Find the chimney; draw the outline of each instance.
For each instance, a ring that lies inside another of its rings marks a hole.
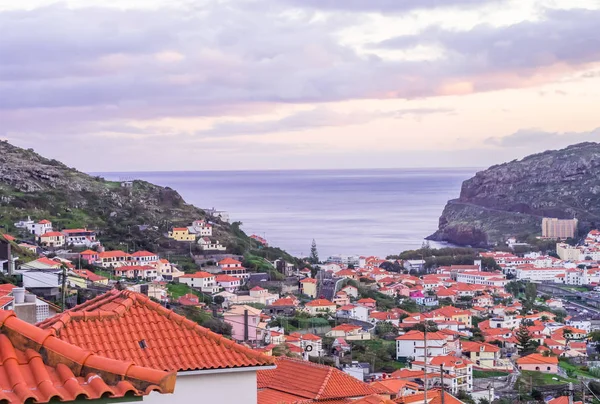
[[[14,288],[12,291],[13,297],[14,295],[15,304],[23,304],[25,301],[25,289],[23,288]]]

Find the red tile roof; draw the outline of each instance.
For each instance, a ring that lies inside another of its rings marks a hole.
[[[316,307],[331,306],[335,306],[335,303],[332,302],[326,299],[316,299],[307,303],[306,302],[306,306],[311,307]]]
[[[79,276],[92,282],[96,282],[101,281],[109,279],[108,278],[98,275],[91,271],[85,270],[73,270],[74,273]]]
[[[89,250],[90,249],[86,250],[80,253],[80,255],[98,255],[98,252],[97,251]]]
[[[47,232],[41,235],[40,237],[64,237],[64,235],[60,232],[53,231],[51,232]]]
[[[218,262],[219,265],[240,265],[243,264],[239,261],[228,257]]]
[[[297,397],[295,401],[310,400],[330,400],[346,398],[360,398],[381,392],[379,390],[333,367],[326,366],[295,359],[281,357],[276,360],[277,369],[257,371],[257,382],[259,390],[273,390]]]
[[[317,280],[313,278],[305,278],[299,281],[302,283],[312,283],[316,284],[317,282]]]
[[[40,221],[39,220],[38,224],[51,224],[51,222],[45,219],[44,219]]]
[[[558,364],[558,359],[555,357],[546,357],[540,354],[535,353],[524,357],[517,359],[517,364]]]
[[[15,241],[15,237],[12,236],[8,234],[4,234],[0,233],[0,235],[4,237],[7,241]]]
[[[206,278],[215,277],[215,275],[207,272],[201,271],[200,271],[193,274],[189,274],[183,275],[179,278]]]
[[[404,340],[417,341],[424,340],[424,333],[416,330],[412,330],[407,332],[407,333],[396,338],[396,340]],[[446,336],[438,332],[427,332],[427,340],[446,340]]]
[[[132,362],[105,358],[64,342],[53,336],[47,331],[18,319],[12,311],[0,311],[0,356],[2,360],[0,366],[0,402],[21,403],[27,402],[46,403],[52,401],[76,401],[82,398],[97,399],[108,396],[114,398],[123,397],[127,394],[145,395],[155,390],[165,393],[172,393],[174,389],[176,372],[167,373],[163,371],[135,366]]]
[[[152,301],[146,296],[135,292],[113,290],[107,293],[43,322],[38,326],[50,330],[60,339],[110,358],[132,360],[137,364],[157,369],[178,371],[212,369],[237,368],[268,365],[272,364],[272,359],[238,344],[195,323]],[[140,348],[141,341],[145,342],[146,348]]]
[[[133,257],[153,257],[157,256],[157,254],[147,251],[137,251],[132,254]]]
[[[114,250],[116,251],[107,251],[99,253],[98,252],[98,256],[100,259],[105,258],[109,258],[126,257],[130,257],[131,255],[122,251],[118,250]]]

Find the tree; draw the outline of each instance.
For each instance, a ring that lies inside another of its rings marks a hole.
[[[318,250],[317,249],[316,241],[313,238],[310,251],[309,262],[312,264],[318,264],[319,262]]]
[[[215,296],[213,300],[215,301],[213,302],[219,306],[221,306],[225,300],[226,299],[222,296]]]
[[[531,335],[525,324],[521,324],[515,336],[517,340],[518,344],[521,348],[523,353],[529,352],[533,350],[533,346],[532,342]]]
[[[528,282],[525,288],[525,296],[526,300],[532,303],[534,302],[537,296],[537,285],[534,283]]]

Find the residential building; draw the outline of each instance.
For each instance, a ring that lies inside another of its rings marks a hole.
[[[218,262],[218,266],[220,267],[223,274],[229,275],[240,278],[244,282],[249,278],[249,274],[247,272],[246,268],[243,267],[241,262],[232,258],[226,258]]]
[[[456,281],[460,283],[474,284],[481,285],[503,287],[508,282],[503,274],[498,272],[465,272],[456,274]]]
[[[50,231],[43,234],[38,237],[38,242],[41,246],[46,247],[56,248],[57,247],[61,247],[65,245],[65,238],[64,234],[60,232]]]
[[[357,298],[358,296],[358,288],[352,285],[347,285],[340,290],[344,292],[347,294],[347,295],[353,298]]]
[[[113,399],[120,402],[127,401],[140,401],[139,397],[154,393],[161,402],[170,403],[173,396],[162,395],[157,393],[174,393],[176,374],[157,369],[144,368],[129,360],[111,359],[86,351],[80,347],[60,340],[57,336],[19,319],[10,311],[0,311],[0,339],[4,359],[0,365],[0,372],[8,376],[0,380],[3,402],[22,403],[30,402],[45,403],[57,401],[64,402],[81,402],[82,398],[110,403]]]
[[[371,340],[371,333],[363,329],[360,325],[348,324],[342,324],[332,328],[326,335],[328,337],[338,338],[340,337],[346,340]]]
[[[235,293],[241,286],[241,282],[240,278],[235,277],[228,275],[218,274],[215,278],[217,284],[227,292]]]
[[[61,231],[65,237],[65,244],[70,245],[77,247],[87,247],[89,248],[95,245],[98,245],[99,243],[96,238],[96,232],[85,229],[66,229]]]
[[[461,350],[463,354],[467,356],[476,367],[488,370],[495,369],[500,358],[500,349],[498,346],[487,343],[483,343],[467,341],[461,341]]]
[[[316,299],[309,302],[305,304],[305,311],[312,315],[331,313],[335,313],[336,309],[336,305],[332,302],[326,299]]]
[[[556,252],[560,259],[566,261],[579,261],[582,257],[581,258],[582,252],[578,247],[574,246],[564,243],[556,243]]]
[[[444,385],[451,394],[457,394],[461,391],[467,392],[471,392],[473,388],[472,363],[468,360],[454,356],[446,355],[440,355],[427,359],[427,364],[423,361],[413,361],[411,364],[411,369],[416,370],[423,370],[426,366],[428,371],[432,373],[433,382],[441,384],[441,370],[444,374]]]
[[[364,306],[353,304],[348,304],[350,305],[345,305],[338,308],[336,312],[336,317],[339,318],[353,319],[361,321],[368,322],[369,318],[370,309]]]
[[[316,298],[317,296],[317,280],[313,278],[305,278],[301,280],[300,279],[301,293],[306,295],[312,298]]]
[[[40,236],[44,234],[52,231],[52,222],[49,221],[44,219],[36,223],[30,223],[28,228],[29,232],[39,237]]]
[[[224,318],[224,321],[232,326],[232,338],[237,341],[251,342],[264,341],[268,332],[267,323],[261,322],[261,310],[247,305],[235,305],[230,307],[230,309],[223,314]]]
[[[256,241],[263,246],[268,247],[268,243],[266,239],[257,235],[254,234],[250,236],[250,238]]]
[[[98,259],[97,263],[102,267],[107,268],[114,268],[126,265],[131,265],[133,260],[132,256],[129,254],[119,250],[113,251],[106,251],[98,253]]]
[[[196,235],[192,233],[190,233],[189,228],[185,227],[178,228],[177,227],[172,229],[172,231],[168,232],[168,237],[178,241],[194,242],[196,239]]]
[[[534,371],[539,371],[545,373],[558,374],[558,358],[553,356],[544,356],[541,354],[534,353],[520,358],[516,362],[519,370]]]
[[[91,250],[88,249],[80,253],[79,254],[80,259],[83,261],[87,262],[88,264],[92,264],[98,261],[99,259],[99,254],[97,251]]]
[[[193,274],[189,274],[183,275],[178,278],[180,283],[184,283],[193,288],[198,289],[205,293],[213,294],[219,291],[219,286],[216,281],[216,275],[206,272],[200,271]]]
[[[361,305],[368,308],[375,309],[377,301],[371,298],[362,298],[357,301],[357,304]]]
[[[92,283],[106,285],[108,285],[108,278],[98,275],[91,271],[87,270],[73,270],[72,272],[76,275]]]
[[[169,310],[145,296],[134,292],[113,290],[39,324],[42,329],[50,330],[60,340],[74,344],[92,353],[102,353],[103,357],[132,361],[139,365],[146,365],[152,368],[177,372],[177,387],[173,396],[164,397],[151,395],[143,401],[153,403],[189,403],[197,401],[200,393],[205,403],[257,403],[257,379],[256,372],[260,369],[273,369],[273,359],[229,340]]]
[[[278,357],[276,361],[276,369],[258,371],[258,403],[265,403],[321,403],[336,403],[349,402],[381,392],[378,388],[369,385],[333,367],[313,363],[301,360],[284,357]],[[214,402],[223,402],[221,399]]]
[[[542,238],[561,239],[574,238],[577,233],[578,219],[573,219],[544,218],[542,220]]]
[[[226,246],[222,245],[218,240],[214,240],[206,236],[203,236],[198,239],[198,243],[202,250],[207,251],[226,251]]]
[[[567,320],[566,321],[566,325],[574,328],[584,330],[586,334],[589,334],[592,330],[592,323],[591,319],[584,317],[574,317]]]
[[[126,266],[119,266],[114,268],[113,271],[115,277],[120,277],[128,279],[139,280],[154,281],[158,276],[158,272],[156,268],[152,266],[148,265],[130,265]]]
[[[135,263],[135,265],[149,265],[149,264],[158,262],[161,258],[157,254],[147,251],[138,251],[131,254],[132,259]]]
[[[213,226],[210,224],[203,220],[197,220],[193,222],[191,227],[193,231],[194,232],[201,237],[211,237],[213,234]]]
[[[413,330],[396,338],[396,355],[397,359],[403,359],[412,358],[415,360],[423,361],[426,353],[428,357],[442,356],[449,353],[447,346],[446,336],[439,332],[427,332],[427,347],[425,347],[425,337],[423,332],[415,330]]]

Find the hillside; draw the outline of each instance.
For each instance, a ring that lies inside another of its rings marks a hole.
[[[165,238],[164,234],[173,226],[186,226],[194,220],[207,218],[204,211],[185,202],[175,190],[136,180],[131,188],[122,187],[120,183],[85,174],[58,161],[45,158],[31,150],[22,149],[5,142],[0,142],[0,224],[3,233],[17,232],[13,224],[29,216],[37,220],[45,218],[52,221],[55,229],[72,228],[88,228],[97,230],[102,241],[109,248],[147,249],[158,252],[162,249],[189,249],[188,243],[177,243]],[[217,221],[214,227],[214,236],[228,247],[228,252],[243,254],[259,247],[236,225]],[[273,249],[274,254],[287,255],[281,251]],[[139,229],[139,225],[149,225],[144,231]]]
[[[461,245],[483,246],[503,241],[510,236],[528,236],[541,234],[541,217],[576,218],[580,219],[580,232],[600,224],[600,143],[582,143],[559,150],[548,151],[492,167],[484,171],[479,172],[472,178],[463,183],[459,198],[449,201],[440,217],[438,230],[427,239],[448,242]]]

